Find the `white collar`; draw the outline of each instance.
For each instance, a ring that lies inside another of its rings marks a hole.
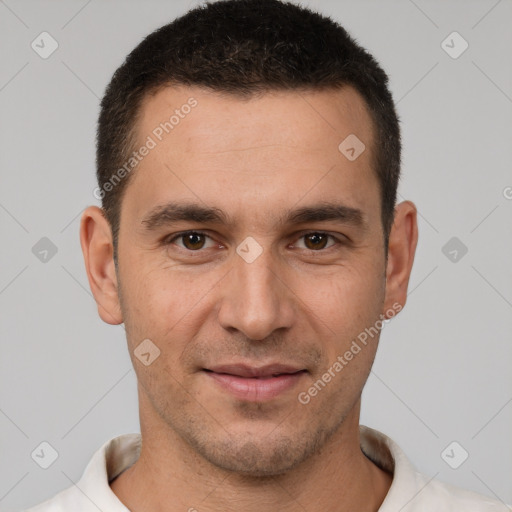
[[[365,455],[381,468],[393,474],[393,482],[378,512],[452,512],[457,509],[466,512],[505,512],[509,510],[506,505],[475,493],[454,487],[427,477],[416,470],[396,443],[384,434],[365,426],[360,426],[361,449]],[[142,438],[140,434],[134,433],[119,436],[108,441],[94,454],[78,483],[43,503],[26,511],[31,512],[98,512],[98,509],[104,512],[130,512],[128,508],[119,500],[108,483],[137,461],[140,454]]]

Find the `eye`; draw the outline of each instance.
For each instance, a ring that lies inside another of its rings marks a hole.
[[[198,252],[202,249],[207,249],[215,246],[215,242],[206,233],[199,231],[188,231],[173,235],[173,236],[165,241],[166,245],[170,245],[174,244],[187,251],[194,252]],[[317,252],[327,249],[342,242],[334,236],[324,232],[309,232],[301,236],[298,240],[304,241],[304,245],[296,245],[297,248]],[[332,243],[328,245],[330,238]],[[210,245],[207,244],[209,239]]]
[[[177,241],[181,241],[182,245],[176,243],[177,246],[187,250],[192,251],[196,251],[209,247],[205,247],[206,239],[211,239],[209,236],[202,232],[196,231],[189,231],[178,234],[167,240],[166,244],[172,244]]]
[[[334,245],[339,241],[333,236],[323,232],[311,232],[301,236],[298,240],[304,240],[305,247],[298,247],[314,251],[317,251],[332,247]],[[328,246],[327,245],[329,237],[336,242]]]

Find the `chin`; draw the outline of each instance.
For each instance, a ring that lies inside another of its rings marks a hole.
[[[211,464],[225,471],[236,473],[243,476],[259,478],[272,477],[284,474],[295,468],[317,453],[331,433],[326,431],[319,431],[315,433],[310,432],[287,437],[283,435],[263,436],[257,440],[249,440],[247,435],[241,434],[222,440],[204,439],[195,444],[196,451]]]

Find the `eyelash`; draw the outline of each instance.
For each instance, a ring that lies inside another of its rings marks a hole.
[[[302,239],[309,235],[316,234],[326,236],[335,241],[336,243],[326,248],[322,249],[315,250],[309,249],[302,249],[314,253],[318,253],[325,252],[331,249],[337,245],[342,245],[345,243],[343,241],[331,234],[323,231],[309,231],[301,234],[297,239]],[[213,238],[205,232],[198,230],[190,230],[188,231],[181,232],[172,236],[172,238],[168,238],[164,240],[164,245],[169,245],[173,244],[176,240],[181,238],[189,234],[196,234],[204,236],[211,239]],[[199,253],[206,249],[190,250],[186,248],[180,247],[179,248],[187,252],[192,253]]]

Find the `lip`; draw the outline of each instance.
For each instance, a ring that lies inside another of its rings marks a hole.
[[[213,366],[206,369],[219,374],[227,374],[240,377],[253,378],[261,378],[270,377],[281,374],[292,374],[303,370],[303,368],[276,363],[258,367],[256,367],[244,364],[230,364]]]
[[[254,367],[242,364],[238,365],[233,364],[229,365],[222,365],[203,369],[203,373],[217,384],[224,390],[242,400],[254,402],[259,402],[271,400],[294,387],[307,371],[303,368],[299,368],[281,364],[273,364],[260,367]]]

